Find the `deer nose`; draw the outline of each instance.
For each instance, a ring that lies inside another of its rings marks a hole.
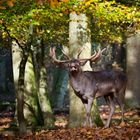
[[[77,70],[76,67],[72,66],[74,67],[71,67],[71,71],[73,71]]]

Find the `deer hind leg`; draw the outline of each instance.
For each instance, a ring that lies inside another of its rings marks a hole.
[[[124,122],[124,104],[125,92],[120,92],[117,94],[119,94],[116,98],[116,100],[121,110],[121,112],[122,120],[120,121]]]
[[[93,102],[93,99],[88,99],[87,102],[82,101],[85,107],[86,113],[86,120],[84,124],[86,126],[90,125],[88,126],[92,127],[93,123],[92,125],[91,113],[91,110]]]
[[[111,125],[110,124],[112,117],[113,113],[114,115],[115,109],[115,104],[113,98],[113,96],[106,96],[105,98],[110,108],[110,113],[108,119],[106,123],[105,128],[107,128]]]

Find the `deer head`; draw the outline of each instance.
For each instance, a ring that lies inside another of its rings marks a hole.
[[[82,49],[80,50],[78,54],[76,59],[70,59],[70,57],[62,50],[63,55],[68,59],[64,60],[59,60],[56,58],[55,47],[51,47],[53,48],[50,48],[50,56],[52,59],[54,64],[59,65],[57,66],[61,66],[67,69],[68,69],[69,72],[79,72],[81,70],[81,66],[84,66],[85,65],[87,61],[94,62],[98,61],[100,58],[102,54],[102,52],[106,49],[101,50],[100,48],[97,53],[96,50],[93,55],[88,58],[80,59],[79,57],[82,51]]]

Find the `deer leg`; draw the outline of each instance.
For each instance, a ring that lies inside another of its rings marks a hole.
[[[116,99],[119,106],[121,110],[122,120],[120,121],[124,122],[124,94],[123,93],[119,93],[121,96],[122,94],[122,97],[118,96]]]
[[[86,103],[83,102],[86,110],[86,120],[84,125],[87,126],[88,124],[91,128],[92,127],[92,123],[91,114],[91,110],[93,102],[93,99],[88,99]]]
[[[121,121],[124,122],[124,104],[120,104],[121,111],[122,119]]]
[[[87,103],[84,103],[84,105],[86,112],[86,119],[83,125],[86,126],[90,123],[88,123],[87,112]]]
[[[115,109],[115,104],[112,97],[111,96],[107,96],[106,99],[107,102],[110,108],[110,113],[108,119],[106,123],[105,128],[107,128],[111,125],[110,124],[112,117],[113,113],[114,115]]]

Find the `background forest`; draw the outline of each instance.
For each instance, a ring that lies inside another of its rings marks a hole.
[[[51,61],[49,54],[50,47],[56,47],[57,57],[59,59],[66,59],[62,52],[63,51],[72,58],[75,58],[80,48],[84,48],[80,56],[82,58],[87,58],[96,50],[106,48],[99,63],[89,64],[83,67],[83,70],[89,70],[118,69],[126,72],[128,80],[126,95],[126,108],[136,109],[140,108],[140,85],[140,78],[139,74],[140,68],[140,10],[140,0],[69,0],[63,0],[59,1],[55,0],[1,0],[0,3],[0,108],[1,112],[6,110],[9,112],[15,112],[12,115],[13,120],[11,124],[11,129],[18,129],[20,135],[27,133],[29,128],[34,131],[39,129],[54,129],[56,121],[56,114],[63,113],[68,115],[68,127],[79,127],[84,117],[84,110],[81,101],[73,94],[73,90],[69,86],[67,71],[55,66]],[[92,111],[92,116],[97,126],[101,126],[103,123],[99,115],[99,111],[96,105],[100,106],[106,103],[101,99],[94,103],[95,104]]]

